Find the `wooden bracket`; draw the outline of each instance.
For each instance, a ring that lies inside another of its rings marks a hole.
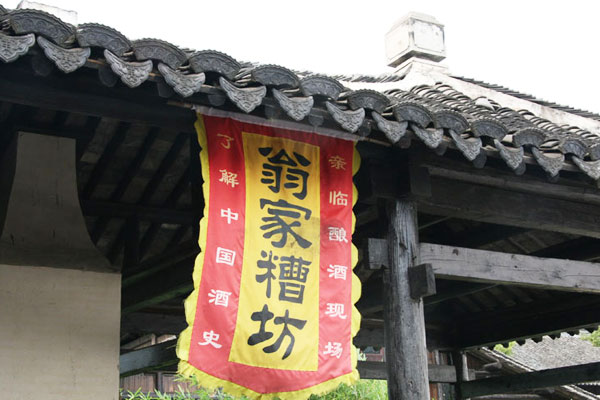
[[[377,204],[378,200],[383,199],[395,199],[405,195],[406,186],[408,186],[408,176],[402,173],[401,169],[396,166],[384,163],[379,163],[372,161],[366,161],[361,163],[361,167],[355,178],[357,185],[361,187],[361,203],[372,204]]]
[[[428,198],[432,196],[431,188],[431,184],[430,177],[428,169],[422,166],[416,165],[411,165],[409,174],[410,180],[410,192],[413,197],[419,198]]]
[[[432,265],[427,263],[408,268],[408,275],[411,297],[415,300],[428,296],[436,294],[436,287],[434,270]]]
[[[369,270],[378,270],[383,267],[387,267],[389,263],[388,256],[388,243],[386,239],[382,239],[368,238],[367,243],[364,259]]]

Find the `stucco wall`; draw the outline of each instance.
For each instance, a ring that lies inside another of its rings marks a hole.
[[[20,267],[0,264],[0,398],[4,400],[29,400],[35,398],[50,400],[79,400],[83,399],[106,400],[118,400],[119,323],[120,319],[120,274],[40,267]]]

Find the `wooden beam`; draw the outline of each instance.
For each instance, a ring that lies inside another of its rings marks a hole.
[[[356,148],[360,155],[362,160],[366,159],[370,159],[377,160],[381,162],[389,162],[389,160],[394,159],[398,154],[398,149],[390,146],[382,146],[382,145],[367,141],[358,141],[356,144]]]
[[[455,284],[450,288],[439,292],[432,296],[428,297],[424,299],[425,306],[426,310],[428,306],[432,306],[441,303],[445,301],[464,296],[472,294],[492,288],[497,286],[497,284],[485,284],[466,282],[455,282]]]
[[[477,400],[548,400],[548,397],[543,396],[538,394],[531,394],[527,393],[523,394],[518,394],[514,393],[512,394],[494,394],[487,396],[477,396]]]
[[[546,400],[549,398],[544,396],[536,394],[511,394],[507,395],[503,394],[497,394],[499,395],[479,396],[474,400]]]
[[[525,339],[535,336],[549,335],[569,331],[577,331],[587,327],[600,325],[600,297],[596,295],[568,293],[564,292],[561,296],[555,296],[551,299],[507,308],[501,311],[492,313],[486,312],[471,314],[464,318],[456,319],[454,323],[457,328],[454,339],[454,347],[465,349],[492,346],[498,343],[503,343]]]
[[[429,379],[429,383],[456,383],[456,374],[454,366],[446,365],[437,365],[429,364],[427,367]],[[359,361],[358,364],[358,368],[361,379],[375,379],[382,380],[387,379],[387,367],[385,362]]]
[[[168,341],[152,346],[137,350],[132,351],[121,355],[119,361],[120,376],[124,377],[137,374],[144,372],[158,370],[175,365],[179,362],[175,352],[176,341]]]
[[[122,289],[122,306],[121,314],[124,315],[154,305],[159,304],[170,299],[189,294],[193,289],[192,275],[194,264],[195,255],[194,255],[169,266],[169,268],[140,280]]]
[[[123,316],[121,320],[121,335],[129,333],[137,335],[150,334],[162,335],[167,334],[172,334],[176,335],[183,331],[187,326],[186,320],[184,315],[171,315],[146,312],[135,312]]]
[[[388,230],[388,267],[384,272],[384,287],[385,293],[384,312],[385,343],[388,378],[388,397],[393,400],[407,399],[416,400],[430,400],[427,365],[427,357],[423,303],[421,298],[416,300],[411,298],[408,280],[408,270],[418,264],[419,251],[418,246],[418,227],[416,209],[414,203],[401,200],[391,200],[388,204],[389,225]]]
[[[168,208],[154,207],[98,200],[81,200],[82,213],[87,216],[95,216],[100,217],[126,219],[134,216],[141,220],[159,223],[165,223],[185,225],[191,225],[194,221],[195,216],[191,211]]]
[[[511,254],[423,243],[420,246],[420,255],[422,263],[431,263],[436,276],[441,278],[483,282],[491,282],[505,284],[514,284],[547,289],[579,292],[600,293],[600,265],[594,263]]]
[[[125,271],[122,281],[122,287],[125,288],[151,276],[152,275],[169,268],[175,264],[186,259],[196,257],[200,250],[198,246],[197,240],[192,239],[191,241],[182,244],[174,248],[159,254],[141,263],[141,265],[135,270],[129,271]]]
[[[161,335],[166,334],[177,334],[184,330],[187,326],[182,309],[180,314],[169,314],[152,311],[144,312],[134,312],[124,315],[121,320],[121,333],[132,333],[136,335],[151,334]],[[384,343],[383,326],[383,321],[380,326],[369,326],[368,319],[363,325],[356,336],[353,341],[355,346],[362,348],[370,346],[377,347],[383,347]]]
[[[432,193],[431,197],[416,197],[420,212],[491,223],[520,227],[530,229],[537,229],[600,238],[600,208],[597,204],[585,203],[571,199],[546,197],[538,193],[529,193],[513,191],[478,184],[474,184],[437,177],[431,177],[431,183]],[[587,201],[588,197],[582,197]]]
[[[36,77],[15,63],[14,65],[2,63],[0,67],[0,101],[13,103],[54,110],[58,110],[100,117],[108,117],[125,122],[156,126],[192,132],[195,113],[191,110],[168,105],[164,99],[160,99],[155,96],[148,96],[141,87],[135,90],[127,89],[121,92],[115,89],[109,89],[102,86],[95,76],[89,78],[81,76],[76,79],[70,76],[64,77],[56,74],[51,77]]]
[[[529,173],[518,177],[511,171],[505,168],[497,169],[487,167],[483,169],[475,169],[471,166],[462,162],[444,158],[436,157],[424,152],[422,158],[418,161],[422,167],[427,168],[432,178],[442,178],[458,182],[470,183],[479,186],[491,187],[508,190],[514,192],[531,194],[536,196],[573,201],[589,204],[600,205],[600,189],[579,180],[574,180],[561,177],[558,182],[549,182],[543,173],[537,175]]]
[[[498,377],[477,380],[461,383],[461,390],[465,398],[496,394],[502,394],[518,392],[542,388],[559,386],[596,381],[600,380],[600,362],[566,367],[551,369]]]
[[[382,320],[381,326],[371,326],[369,327],[361,326],[359,332],[355,337],[353,341],[354,345],[359,348],[365,348],[370,346],[375,347],[385,347],[385,341],[384,324]],[[439,349],[452,349],[455,343],[450,343],[447,339],[447,335],[442,336],[438,331],[429,331],[426,340],[426,347],[431,351]]]
[[[451,288],[446,288],[439,291],[436,283],[436,294],[423,298],[425,309],[427,311],[433,306],[438,304],[455,298],[472,294],[492,288],[497,286],[497,284],[482,283],[464,282],[455,281]],[[383,301],[382,282],[371,280],[363,285],[362,294],[356,307],[363,313],[375,313],[383,310]]]
[[[64,124],[69,114],[63,111],[58,111],[55,115],[51,122],[46,122],[40,123],[32,120],[24,119],[15,120],[12,125],[14,130],[51,136],[66,137],[76,139],[81,135],[86,135],[90,133],[85,127],[81,128],[77,127],[65,127]]]
[[[176,341],[169,341],[138,350],[132,351],[121,355],[119,364],[121,377],[132,375],[144,372],[168,369],[177,364],[179,360],[176,355],[175,349]],[[361,379],[387,379],[386,363],[382,362],[377,362],[359,361],[357,366]],[[431,383],[452,383],[456,382],[456,374],[453,366],[441,365],[427,365]]]

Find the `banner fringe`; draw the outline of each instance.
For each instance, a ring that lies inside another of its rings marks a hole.
[[[247,388],[229,381],[218,378],[199,370],[188,363],[192,333],[204,260],[204,250],[207,240],[207,227],[209,212],[210,192],[209,159],[208,155],[206,133],[202,116],[198,113],[198,118],[195,124],[198,139],[201,150],[199,156],[202,169],[202,176],[204,180],[202,188],[205,201],[203,216],[199,223],[200,233],[198,242],[201,250],[195,261],[195,266],[193,274],[194,290],[184,302],[186,321],[189,325],[179,336],[176,351],[179,359],[178,372],[181,376],[196,377],[202,384],[202,388],[210,390],[222,389],[228,394],[238,396],[245,396],[260,400],[275,399],[290,400],[322,394],[335,390],[341,384],[352,385],[358,381],[359,375],[357,368],[357,348],[351,343],[351,356],[352,372],[307,388],[288,392],[268,393],[259,393]],[[360,326],[361,316],[355,305],[361,294],[361,283],[357,276],[352,272],[351,277],[352,281],[351,300],[353,304],[352,308],[351,337],[354,338],[358,332]],[[352,176],[356,174],[360,165],[360,155],[354,146],[352,169]],[[356,266],[358,259],[358,251],[353,243],[351,249],[352,270]],[[358,191],[353,183],[353,192],[352,205],[354,206],[358,199]],[[352,210],[352,233],[354,233],[356,218]]]

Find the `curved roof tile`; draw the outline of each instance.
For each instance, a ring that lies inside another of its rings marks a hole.
[[[105,59],[97,58],[99,79],[109,87],[115,84],[115,73],[127,86],[135,87],[150,79],[172,90],[163,95],[178,95],[193,103],[195,96],[206,96],[209,103],[216,107],[225,107],[227,97],[243,112],[285,116],[296,121],[304,121],[316,127],[332,123],[349,132],[362,136],[372,135],[376,132],[392,144],[407,146],[411,137],[417,138],[441,155],[450,144],[477,166],[482,166],[488,154],[494,153],[518,174],[525,171],[524,157],[527,151],[550,176],[555,178],[566,162],[571,162],[594,181],[600,179],[600,136],[574,126],[562,126],[525,111],[506,108],[485,97],[471,98],[450,85],[443,83],[416,86],[408,91],[397,89],[382,92],[371,90],[349,90],[343,82],[400,82],[403,76],[390,74],[373,77],[361,75],[331,77],[304,72],[295,72],[280,66],[243,63],[224,53],[212,50],[197,51],[191,54],[163,40],[143,39],[132,42],[114,28],[98,24],[84,24],[74,27],[43,11],[22,9],[8,12],[0,6],[0,13],[13,31],[0,34],[0,61],[10,62],[27,53],[36,36],[47,57],[64,72],[71,72],[84,65],[90,54],[89,47],[102,49]],[[550,107],[566,109],[501,87],[462,78],[457,78]],[[600,120],[600,116],[567,108],[567,112]],[[131,50],[136,60],[131,59]]]

